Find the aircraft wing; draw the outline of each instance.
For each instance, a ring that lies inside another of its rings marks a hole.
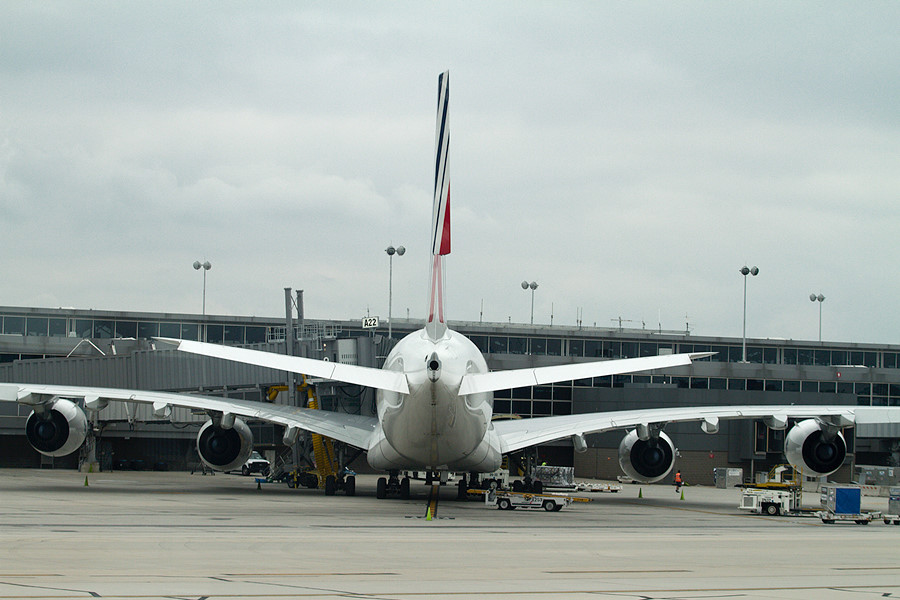
[[[691,421],[716,423],[720,420],[774,417],[778,419],[830,417],[840,424],[848,426],[857,423],[900,423],[900,409],[894,408],[847,406],[777,406],[714,406],[632,410],[582,414],[515,420],[494,421],[493,426],[501,441],[501,452],[507,453],[531,446],[578,435],[630,428],[642,424],[648,424]]]
[[[710,356],[716,353],[687,353],[668,355],[578,363],[523,369],[466,374],[463,378],[459,393],[461,395],[540,385],[562,381],[581,379],[688,365],[694,360]]]
[[[135,390],[71,386],[24,384],[0,384],[0,401],[15,401],[25,404],[34,404],[45,398],[59,397],[68,399],[101,400],[147,403],[159,407],[166,405],[227,413],[251,419],[258,419],[301,429],[333,438],[359,448],[368,449],[371,436],[377,427],[377,418],[259,402],[206,396]]]
[[[157,337],[156,340],[175,345],[181,351],[290,372],[297,373],[405,394],[409,394],[408,384],[405,375],[400,372],[319,360],[201,342]]]

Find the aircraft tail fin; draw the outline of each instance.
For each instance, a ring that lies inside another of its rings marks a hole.
[[[444,316],[443,287],[444,256],[450,253],[450,188],[448,168],[448,158],[450,134],[449,127],[449,71],[445,71],[438,77],[438,93],[435,150],[435,177],[432,222],[432,264],[431,283],[426,331],[430,339],[438,340],[443,337],[447,329]]]

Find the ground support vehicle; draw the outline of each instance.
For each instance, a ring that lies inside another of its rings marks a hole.
[[[244,476],[248,476],[253,473],[259,473],[263,475],[268,475],[270,466],[269,461],[262,457],[259,452],[253,451],[250,456],[241,468],[241,474]]]
[[[741,502],[737,508],[759,514],[776,515],[785,515],[797,509],[796,495],[793,491],[772,489],[746,488],[742,491]]]
[[[485,498],[485,505],[504,510],[513,510],[517,508],[534,509],[542,509],[548,512],[557,512],[574,502],[589,502],[591,499],[572,497],[564,494],[548,493],[525,493],[491,489],[485,490],[473,490],[468,493],[477,494],[483,494]]]

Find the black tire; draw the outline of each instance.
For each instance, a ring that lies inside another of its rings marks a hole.
[[[557,504],[554,508],[554,512],[558,512],[562,510],[563,506],[562,504]]]
[[[325,496],[334,496],[336,491],[336,478],[332,475],[328,475],[325,480]]]
[[[822,519],[822,522],[825,524],[834,524],[835,522],[835,520],[831,519]]]
[[[535,480],[532,485],[532,489],[533,493],[537,494],[541,494],[543,491],[543,485],[541,481],[539,480]]]
[[[246,464],[241,467],[241,474],[244,476],[249,476],[251,473],[249,468]]]
[[[387,494],[387,478],[382,477],[377,480],[376,491],[376,499],[385,499]]]
[[[773,504],[769,504],[764,507],[765,512],[769,515],[774,516],[779,514],[779,508],[777,505]]]
[[[468,487],[465,480],[461,480],[457,485],[457,500],[467,500],[468,495],[467,491]]]
[[[349,476],[345,478],[344,489],[345,495],[350,496],[355,496],[355,476]]]
[[[544,500],[542,506],[545,511],[550,512],[554,510],[556,505],[555,501],[549,500]]]
[[[514,480],[512,486],[513,491],[517,492],[521,492],[525,491],[525,487],[522,481],[520,480]]]
[[[512,506],[511,501],[507,498],[500,498],[497,503],[499,510],[511,510]]]
[[[314,489],[318,488],[318,476],[314,474],[307,474],[304,483],[305,487],[309,489]]]
[[[401,499],[406,500],[410,499],[410,480],[407,476],[400,480],[400,495]]]

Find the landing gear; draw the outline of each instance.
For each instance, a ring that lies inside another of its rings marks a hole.
[[[404,477],[400,482],[399,486],[400,490],[400,495],[401,499],[406,500],[410,499],[410,480],[408,477]]]
[[[376,498],[383,499],[389,496],[395,496],[407,501],[410,497],[410,478],[406,476],[401,478],[399,471],[390,471],[387,478],[381,477],[377,480],[376,491]]]
[[[467,483],[464,476],[457,484],[457,500],[467,500],[468,495],[467,492],[468,488]]]

